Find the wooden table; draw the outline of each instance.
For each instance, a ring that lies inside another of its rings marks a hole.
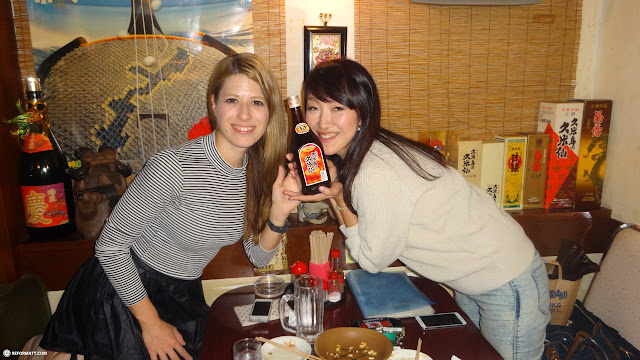
[[[423,331],[413,318],[403,318],[402,322],[406,329],[405,348],[416,349],[418,338],[422,338],[422,351],[430,356],[435,360],[450,360],[453,354],[464,360],[479,360],[502,359],[495,349],[483,338],[479,330],[462,311],[445,289],[436,283],[424,278],[412,278],[420,290],[436,303],[433,306],[436,312],[449,312],[456,311],[460,312],[468,323],[465,327]],[[218,297],[212,305],[208,321],[203,345],[200,356],[200,360],[230,360],[232,356],[232,344],[239,339],[261,336],[268,338],[286,335],[295,335],[285,331],[280,324],[280,320],[275,320],[265,323],[242,327],[234,312],[234,307],[253,303],[255,297],[252,286],[245,286],[230,291]],[[324,322],[324,330],[341,326],[348,326],[349,321],[363,318],[355,300],[348,291],[344,302],[334,307],[325,309]]]

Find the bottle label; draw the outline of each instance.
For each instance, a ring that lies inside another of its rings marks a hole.
[[[314,143],[308,143],[299,148],[298,154],[303,171],[305,184],[309,186],[328,180],[327,170],[325,167],[325,162],[320,148]]]
[[[309,126],[305,123],[303,122],[296,125],[295,130],[296,133],[301,135],[307,133],[309,130]]]
[[[26,135],[23,142],[21,150],[27,153],[35,153],[37,152],[53,150],[52,145],[50,139],[46,136],[40,133],[31,133]]]
[[[63,182],[54,184],[37,186],[21,186],[22,195],[25,209],[25,217],[28,227],[40,228],[51,227],[69,223],[69,218]]]

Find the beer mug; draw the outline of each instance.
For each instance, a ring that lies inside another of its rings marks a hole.
[[[308,342],[313,343],[316,339],[323,331],[324,299],[324,292],[322,279],[316,276],[310,275],[300,275],[294,282],[294,293],[283,295],[280,301],[280,319],[281,325],[285,330],[296,334],[296,336],[302,338]],[[294,313],[296,320],[295,328],[285,322],[285,307],[287,302],[292,300],[294,303]]]

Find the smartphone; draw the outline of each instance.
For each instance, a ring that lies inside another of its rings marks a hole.
[[[454,327],[461,326],[465,326],[466,322],[459,313],[455,312],[451,312],[449,313],[440,313],[415,317],[418,323],[423,330],[428,330],[442,328]]]
[[[272,303],[272,299],[255,299],[250,315],[249,320],[255,322],[269,322],[269,314],[271,309]]]

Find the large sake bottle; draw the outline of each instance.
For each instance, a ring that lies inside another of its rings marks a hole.
[[[320,142],[316,136],[305,121],[298,96],[290,96],[287,100],[291,112],[292,128],[292,134],[290,150],[292,152],[297,163],[298,174],[302,183],[302,194],[311,195],[319,193],[319,187],[324,186],[329,187],[331,182],[325,156]]]
[[[29,121],[29,130],[23,138],[19,175],[27,228],[31,241],[50,241],[75,231],[74,220],[74,202],[71,179],[67,173],[68,165],[66,158],[55,138],[49,128],[47,117],[47,105],[42,96],[38,79],[31,77],[26,79],[26,99],[27,111],[33,114]]]

